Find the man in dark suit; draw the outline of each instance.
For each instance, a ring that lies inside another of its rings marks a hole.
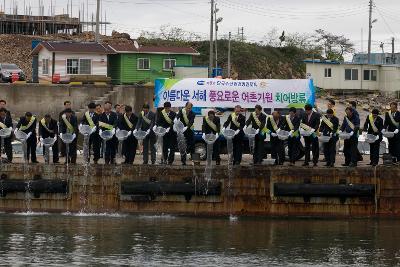
[[[280,130],[285,128],[285,121],[283,117],[281,116],[279,111],[274,111],[272,115],[273,116],[270,116],[267,122],[267,128],[269,131],[271,135],[271,155],[275,160],[275,165],[283,165],[285,159],[284,142],[278,138],[277,134]]]
[[[177,136],[173,129],[173,122],[176,117],[176,113],[171,110],[171,102],[164,102],[164,109],[162,109],[158,115],[157,122],[157,126],[165,128],[168,132],[164,135],[163,140],[163,153],[164,161],[161,163],[172,165],[174,161],[174,155],[176,150],[177,142]]]
[[[7,110],[4,108],[0,108],[0,129],[4,129],[8,128],[12,129],[13,126],[11,116],[7,115]],[[5,152],[6,152],[7,158],[8,163],[11,163],[13,158],[12,149],[11,138],[12,140],[12,135],[8,136],[10,137],[4,138],[4,143],[3,141]],[[1,141],[1,137],[0,139]],[[1,156],[1,152],[0,154]]]
[[[306,104],[305,107],[305,114],[304,114],[300,125],[304,130],[314,132],[309,136],[304,136],[305,148],[305,161],[303,166],[308,166],[310,161],[310,151],[312,151],[313,159],[313,165],[317,167],[319,156],[319,144],[317,134],[319,128],[320,122],[320,115],[316,112],[314,112],[312,107],[310,104]]]
[[[88,125],[93,129],[95,126],[97,131],[90,135],[89,140],[89,148],[88,146],[89,154],[89,159],[88,159],[90,162],[90,153],[93,149],[93,159],[95,164],[97,164],[100,157],[101,138],[100,137],[98,133],[99,131],[98,126],[99,116],[96,112],[96,104],[94,103],[89,103],[88,106],[88,112],[87,110],[82,118],[81,123],[83,125]]]
[[[350,104],[349,107],[351,107],[353,111],[353,115],[359,119],[360,121],[360,116],[357,110],[357,102],[355,101],[350,101],[349,104]],[[363,157],[361,153],[358,148],[357,146],[357,160],[358,162],[362,162],[363,161]]]
[[[220,133],[220,119],[216,116],[214,110],[209,110],[208,115],[203,118],[202,129],[202,131],[203,135],[212,134],[216,135]],[[213,145],[213,152],[212,159],[216,161],[216,165],[220,165],[221,160],[220,155],[220,143],[219,138],[217,138]]]
[[[71,101],[67,100],[63,102],[63,109],[59,114],[59,121],[60,123],[62,119],[62,115],[66,113],[64,112],[68,109],[70,109],[72,110],[72,105]],[[66,147],[64,143],[63,143],[61,139],[59,139],[60,153],[62,158],[63,156],[64,158],[66,151],[65,152]],[[75,114],[75,112],[73,111],[72,112],[74,116]]]
[[[264,156],[264,147],[265,133],[264,129],[266,126],[266,122],[267,118],[265,114],[262,113],[262,108],[259,104],[255,106],[255,111],[251,113],[251,114],[247,121],[246,120],[246,124],[245,128],[246,128],[251,124],[252,129],[256,129],[260,131],[258,133],[255,137],[255,143],[253,155],[253,163],[256,164],[261,164],[263,160]]]
[[[324,143],[323,149],[327,167],[334,167],[336,156],[336,146],[338,139],[338,134],[337,136],[339,125],[339,120],[334,114],[334,110],[332,109],[328,109],[326,113],[328,114],[326,116],[322,115],[322,121],[320,127],[320,133],[325,136],[329,136],[331,137],[329,141],[330,142]]]
[[[112,103],[108,101],[104,103],[104,112],[100,115],[99,120],[99,126],[100,130],[104,131],[107,130],[114,131],[118,123],[118,117],[116,113],[111,111],[112,107]],[[117,143],[117,139],[114,135],[111,139],[106,142],[106,147],[102,149],[105,149],[105,164],[115,164],[116,150]]]
[[[6,100],[2,99],[0,99],[0,108],[4,108],[6,111],[6,116],[11,118],[11,114],[9,110],[8,110],[6,106],[7,104]]]
[[[155,146],[156,142],[156,137],[152,129],[155,124],[155,117],[156,117],[154,112],[150,111],[150,107],[149,104],[144,104],[141,111],[136,128],[137,130],[141,130],[146,132],[147,134],[144,140],[143,141],[143,164],[148,164],[149,156],[149,151],[150,149],[151,159],[151,163],[155,165],[156,157],[156,150]]]
[[[369,165],[376,166],[378,165],[379,161],[379,156],[380,144],[382,140],[382,134],[381,132],[383,128],[383,120],[379,115],[379,110],[377,109],[373,109],[371,115],[370,113],[366,120],[363,129],[369,134],[376,136],[375,142],[374,143],[370,143],[370,161]]]
[[[193,111],[192,112],[193,104],[189,102],[187,102],[184,108],[180,110],[177,116],[177,119],[181,121],[183,123],[184,127],[184,134],[186,142],[186,153],[182,155],[181,154],[181,159],[182,165],[186,165],[186,161],[187,155],[185,154],[190,153],[191,157],[194,152],[194,148],[195,144],[194,139],[194,131],[193,133],[195,115]]]
[[[119,117],[119,119],[118,126],[119,130],[133,131],[137,125],[138,121],[138,117],[132,112],[132,107],[127,105],[126,107],[125,105],[125,113]],[[138,142],[136,138],[135,138],[132,133],[127,139],[123,141],[123,146],[122,150],[124,154],[125,158],[124,164],[133,164],[135,158]]]
[[[63,134],[75,134],[75,138],[72,143],[69,144],[69,151],[68,156],[66,153],[66,156],[65,163],[69,163],[76,164],[77,154],[77,147],[78,125],[77,119],[76,117],[71,109],[67,108],[64,113],[61,117],[61,121],[59,123],[60,133]]]
[[[389,152],[392,156],[392,157],[396,158],[399,163],[400,159],[400,132],[399,134],[400,126],[400,112],[398,111],[398,107],[397,102],[392,102],[390,105],[390,111],[385,113],[384,129],[390,132],[394,132],[395,134],[393,138],[388,138],[389,146]]]
[[[230,128],[231,129],[235,131],[235,136],[232,141],[233,143],[233,165],[240,165],[242,159],[243,143],[244,132],[243,131],[245,124],[245,116],[241,114],[241,107],[242,106],[239,105],[235,106],[234,112],[230,114],[226,122],[224,123],[222,131],[229,126]]]
[[[42,139],[51,138],[57,138],[58,136],[58,125],[56,120],[52,119],[51,115],[50,114],[46,114],[39,124],[39,135]],[[59,143],[55,142],[52,147],[53,161],[53,163],[59,163],[59,159],[58,144]],[[43,155],[45,155],[45,148],[43,145]]]
[[[28,162],[30,157],[32,163],[38,163],[36,156],[36,148],[37,144],[36,127],[37,121],[35,116],[33,116],[31,112],[27,112],[26,111],[25,116],[21,117],[17,125],[16,129],[17,129],[25,133],[29,136],[26,142],[27,146],[27,160]]]
[[[289,137],[287,142],[288,144],[288,153],[289,161],[290,161],[289,165],[294,165],[298,154],[300,153],[300,149],[301,145],[299,130],[300,123],[300,119],[297,115],[297,111],[296,108],[292,107],[289,110],[289,114],[285,116],[285,125],[284,130],[289,132]]]
[[[345,111],[347,116],[345,116],[341,127],[341,131],[348,133],[351,135],[350,139],[344,140],[344,147],[343,151],[345,158],[345,163],[341,166],[348,166],[353,167],[357,166],[358,158],[358,140],[360,124],[360,118],[354,114],[354,109],[348,106]]]

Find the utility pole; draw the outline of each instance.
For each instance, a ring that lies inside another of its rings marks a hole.
[[[218,67],[218,42],[217,44],[218,36],[218,27],[217,14],[218,10],[217,7],[217,3],[215,3],[214,15],[215,31],[215,69],[219,68]]]
[[[396,38],[392,37],[392,56],[391,54],[392,60],[391,59],[392,63],[392,64],[396,64],[395,55],[395,39]]]
[[[211,10],[210,27],[210,37],[209,44],[210,42],[209,53],[209,75],[210,79],[212,77],[213,61],[213,40],[214,22],[214,0],[211,0]]]
[[[96,25],[95,40],[98,44],[99,40],[100,42],[99,37],[99,27],[100,11],[100,0],[97,0],[97,4],[96,17]]]
[[[372,63],[371,62],[371,43],[372,25],[372,16],[373,0],[370,0],[369,3],[369,27],[368,44],[368,64]]]
[[[229,32],[228,47],[228,61],[227,65],[228,63],[227,70],[227,77],[230,78],[231,76],[231,32]]]

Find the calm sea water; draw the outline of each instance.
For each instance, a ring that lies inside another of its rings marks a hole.
[[[227,218],[200,218],[165,216],[138,216],[111,214],[85,215],[69,214],[60,215],[47,214],[0,214],[0,265],[25,265],[48,266],[55,265],[108,266],[112,265],[151,266],[368,266],[393,266],[400,265],[400,220],[341,220],[241,218],[234,220]]]

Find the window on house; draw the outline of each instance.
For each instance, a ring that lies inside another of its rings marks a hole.
[[[91,59],[80,59],[79,66],[79,74],[83,74],[90,75],[91,73],[91,63],[92,63]]]
[[[67,59],[67,74],[79,74],[79,60],[77,59]]]
[[[364,78],[362,78],[366,81],[377,81],[377,70],[364,70]]]
[[[358,80],[358,69],[345,69],[345,80]]]
[[[325,70],[324,77],[331,78],[332,77],[332,73],[331,68],[325,68]]]
[[[140,70],[149,70],[150,68],[150,59],[148,58],[139,58],[138,60],[138,64],[137,69]]]
[[[42,74],[45,75],[49,74],[49,59],[42,59]]]
[[[175,65],[176,67],[176,59],[164,59],[163,69],[165,70],[169,70],[173,68]]]

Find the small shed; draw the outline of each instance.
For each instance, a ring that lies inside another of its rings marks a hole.
[[[146,46],[140,46],[132,42],[121,44],[109,44],[114,53],[109,55],[109,74],[114,84],[137,84],[154,83],[154,80],[158,78],[170,78],[174,76],[173,69],[174,67],[179,65],[186,66],[192,66],[192,60],[193,56],[201,55],[196,50],[190,47],[168,47],[158,46],[154,47]]]
[[[102,77],[107,77],[108,69],[108,55],[114,53],[108,45],[101,44],[93,42],[67,42],[43,41],[34,48],[31,53],[36,59],[38,64],[35,64],[37,69],[32,71],[38,75],[39,81],[52,81],[54,76],[62,82],[68,82],[74,77],[84,76],[87,77],[93,76]]]

